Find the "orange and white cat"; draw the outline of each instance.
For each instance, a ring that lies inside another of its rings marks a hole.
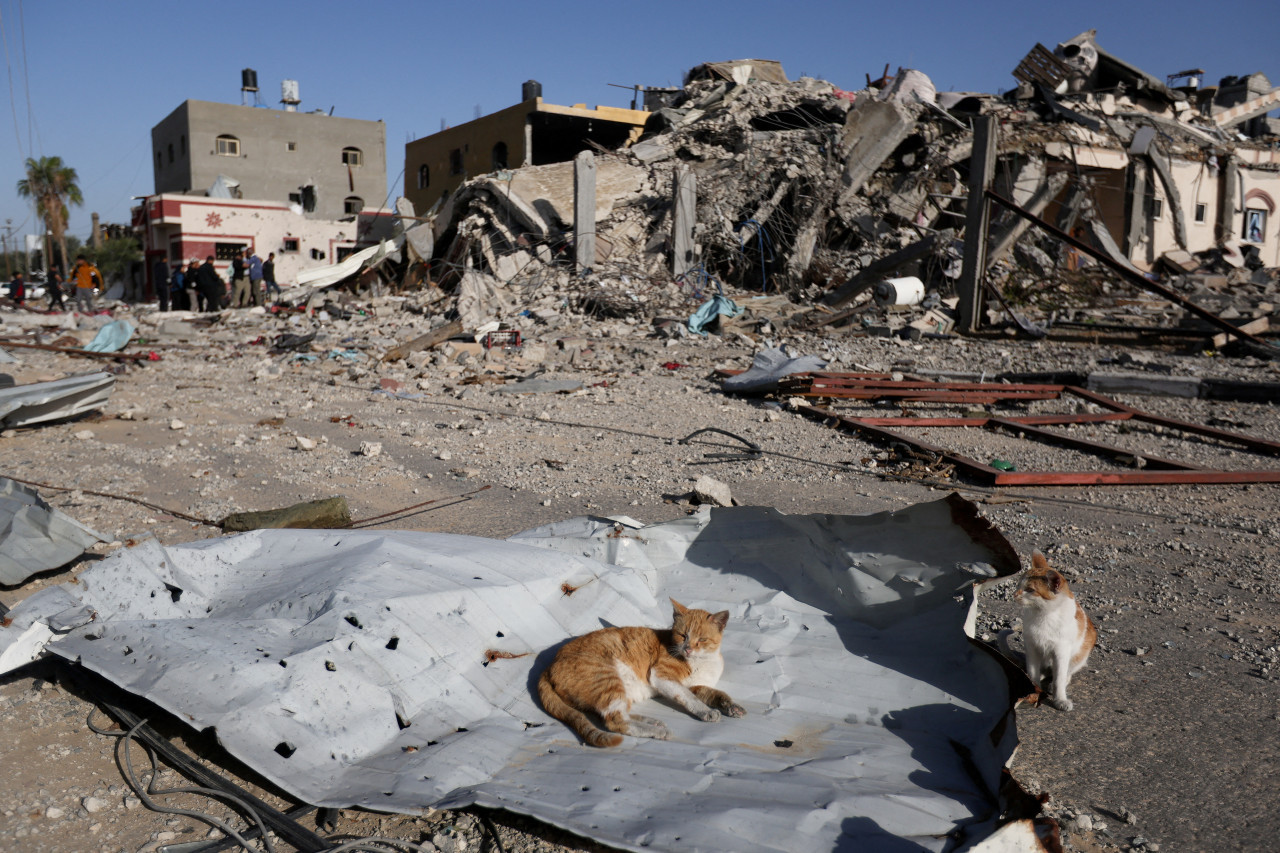
[[[1015,596],[1021,602],[1023,617],[1022,633],[1026,654],[1028,675],[1037,687],[1042,687],[1044,679],[1051,676],[1053,687],[1052,704],[1065,712],[1072,710],[1074,705],[1067,695],[1067,688],[1072,675],[1084,666],[1097,638],[1096,627],[1076,601],[1064,577],[1049,566],[1044,555],[1037,551],[1033,555],[1032,564]]]
[[[667,630],[638,627],[608,627],[573,639],[560,649],[550,666],[541,674],[537,688],[544,709],[578,733],[589,746],[610,747],[622,744],[623,735],[665,739],[671,734],[662,721],[629,713],[633,703],[659,695],[671,700],[700,720],[713,723],[722,716],[741,717],[747,712],[714,686],[724,670],[720,647],[729,611],[715,613],[687,608],[673,599],[673,626]],[[584,712],[596,714],[607,731],[597,726]]]

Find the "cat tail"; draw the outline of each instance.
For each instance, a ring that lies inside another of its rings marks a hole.
[[[585,714],[568,704],[556,691],[550,680],[549,673],[545,670],[540,677],[538,684],[539,696],[544,709],[552,716],[564,723],[576,732],[587,744],[597,747],[612,747],[620,745],[623,740],[622,735],[605,731],[596,726]]]

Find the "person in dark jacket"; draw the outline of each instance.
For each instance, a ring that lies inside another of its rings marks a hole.
[[[226,294],[225,284],[214,267],[214,256],[210,255],[198,269],[196,282],[201,311],[216,311],[222,309],[222,302]]]
[[[263,264],[263,274],[266,290],[266,295],[269,300],[273,289],[276,295],[281,295],[282,291],[275,279],[275,252],[270,252],[267,260]]]
[[[65,310],[64,294],[63,289],[63,277],[56,266],[50,270],[47,288],[47,296],[49,300],[49,310]]]
[[[25,298],[25,283],[22,271],[17,271],[8,286],[9,292],[9,297],[19,306],[23,305]]]
[[[167,281],[162,286],[169,292],[169,302],[173,310],[184,310],[185,292],[185,276],[183,264],[178,263],[173,269]]]
[[[158,301],[158,311],[169,311],[169,270],[167,260],[158,257],[153,264],[152,275],[152,286]]]
[[[196,259],[192,259],[185,270],[183,283],[185,292],[183,302],[184,310],[195,311],[199,310],[202,303],[199,293],[198,284],[198,273],[200,265]]]

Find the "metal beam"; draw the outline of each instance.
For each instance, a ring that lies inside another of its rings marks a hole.
[[[989,199],[1031,221],[1043,230],[1090,256],[1109,269],[1139,287],[1162,296],[1232,336],[1246,340],[1270,353],[1280,355],[1280,350],[1261,338],[1243,331],[1225,320],[1195,304],[1180,294],[1160,284],[1121,264],[1112,258],[1051,225],[1018,205],[988,190],[985,194]]]

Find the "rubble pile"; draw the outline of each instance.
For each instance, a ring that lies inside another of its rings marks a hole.
[[[409,279],[441,286],[469,330],[490,321],[546,321],[563,311],[639,321],[683,317],[712,296],[778,295],[819,312],[804,322],[849,323],[851,306],[870,307],[875,286],[891,276],[912,276],[943,300],[955,294],[961,270],[976,116],[990,116],[1000,128],[992,191],[1034,213],[1059,234],[999,207],[991,207],[986,263],[986,325],[1010,325],[1039,332],[1056,322],[1096,322],[1098,310],[1133,325],[1177,324],[1183,315],[1174,305],[1136,313],[1144,277],[1195,297],[1247,287],[1256,304],[1235,307],[1240,316],[1273,312],[1277,264],[1266,264],[1259,247],[1218,228],[1212,248],[1196,248],[1178,193],[1192,167],[1215,179],[1235,163],[1270,168],[1267,119],[1248,137],[1206,110],[1202,94],[1171,87],[1098,49],[1091,31],[1058,46],[1054,54],[1037,45],[1040,66],[1019,65],[1018,87],[1003,96],[937,92],[925,74],[905,68],[854,93],[810,77],[788,82],[778,69],[759,63],[722,63],[723,74],[695,74],[651,119],[640,141],[614,151],[596,150],[594,263],[575,259],[574,162],[502,170],[470,180],[434,213],[434,252]],[[696,199],[691,258],[674,261],[676,180],[687,174]],[[1129,282],[1099,267],[1095,255],[1119,264],[1138,278]],[[935,298],[928,306],[953,322],[956,313]],[[1063,233],[1086,242],[1095,252],[1082,251],[1063,241]],[[889,318],[891,332],[904,332],[908,318]],[[1163,251],[1159,229],[1170,232],[1174,248]],[[926,325],[939,330],[954,324],[934,317]]]

